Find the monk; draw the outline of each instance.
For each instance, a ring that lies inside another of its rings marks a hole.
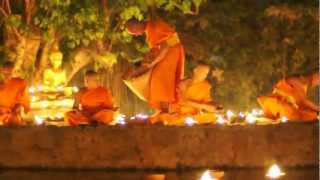
[[[178,93],[179,97],[179,101],[173,106],[172,115],[164,114],[157,119],[153,118],[152,121],[161,121],[169,125],[181,125],[185,124],[185,119],[188,117],[192,117],[196,123],[200,124],[211,123],[215,121],[215,114],[217,107],[213,101],[211,94],[211,85],[206,79],[210,70],[209,66],[202,64],[198,64],[193,71],[193,76],[189,79],[184,80],[179,83]]]
[[[288,77],[281,80],[274,86],[273,90],[272,95],[268,96],[263,96],[258,98],[258,102],[263,109],[267,117],[276,119],[282,117],[286,117],[292,121],[313,121],[317,119],[317,114],[319,111],[319,107],[307,98],[307,93],[309,88],[319,85],[320,74],[315,73],[307,76],[298,76]]]
[[[4,80],[4,82],[0,84],[0,124],[7,125],[19,125],[23,124],[21,116],[22,111],[23,112],[27,113],[30,109],[30,100],[27,88],[27,82],[20,78],[16,77],[12,77],[12,73],[14,66],[12,62],[7,62],[0,70]]]
[[[116,110],[114,107],[113,99],[109,90],[99,85],[100,79],[99,81],[99,76],[96,72],[92,71],[87,71],[84,78],[85,88],[81,89],[75,98],[74,111],[68,112],[65,115],[65,120],[68,124],[73,126],[83,124],[97,123],[102,124],[110,124],[113,120],[114,115]]]
[[[158,112],[168,112],[170,108],[170,105],[177,102],[177,90],[178,84],[183,77],[184,73],[184,69],[185,55],[183,47],[176,32],[173,27],[172,27],[161,19],[153,19],[146,22],[140,22],[134,19],[128,21],[127,26],[129,33],[136,36],[141,35],[145,33],[146,37],[146,42],[151,50],[145,57],[141,66],[137,69],[128,73],[125,79],[130,79],[138,77],[145,73],[149,75],[142,81],[144,81],[142,86],[145,86],[145,92],[139,97],[146,101]],[[134,92],[137,87],[130,87]]]

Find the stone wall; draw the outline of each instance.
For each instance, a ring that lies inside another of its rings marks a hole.
[[[286,167],[317,166],[319,153],[318,123],[288,123],[286,124],[259,126],[204,126],[182,127],[147,126],[107,126],[59,127],[49,126],[29,127],[0,127],[0,168],[49,168],[102,169],[106,168],[117,169],[163,169],[217,167],[239,168],[246,167],[265,167],[275,162]]]

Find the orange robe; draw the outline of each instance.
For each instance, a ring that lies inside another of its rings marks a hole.
[[[199,124],[215,122],[215,114],[210,112],[200,113],[202,109],[195,107],[187,105],[183,105],[183,101],[189,101],[194,102],[200,104],[208,105],[212,105],[213,101],[211,95],[211,84],[207,81],[203,81],[201,82],[193,83],[186,85],[186,89],[182,90],[181,95],[185,98],[179,98],[179,102],[173,105],[173,109],[171,110],[175,113],[168,114],[170,113],[163,113],[156,116],[151,119],[151,122],[155,123],[156,122],[163,122],[168,125],[184,125],[187,117],[191,117]]]
[[[65,121],[72,125],[87,124],[93,121],[104,124],[108,124],[113,121],[114,112],[113,107],[113,100],[111,94],[106,88],[102,87],[97,87],[99,88],[91,89],[85,89],[81,91],[77,94],[75,98],[75,102],[77,103],[80,108],[80,110],[79,111],[75,111],[67,112],[65,115]]]
[[[23,107],[26,112],[29,111],[30,107],[30,100],[29,95],[27,89],[27,83],[23,79],[17,78],[12,78],[5,83],[6,84],[0,85],[0,122],[5,125],[20,125],[22,122],[21,116],[17,109],[21,107]]]
[[[177,102],[177,86],[180,81],[183,77],[184,73],[184,66],[185,56],[183,47],[179,41],[178,37],[174,29],[168,24],[161,20],[152,20],[147,23],[146,30],[146,40],[148,44],[151,49],[156,48],[162,44],[165,43],[170,47],[162,60],[153,67],[149,83],[149,95],[147,98],[149,103],[152,107],[156,109],[160,109],[160,102],[172,103]]]
[[[263,109],[267,117],[274,118],[278,118],[284,116],[293,121],[299,120],[310,121],[317,119],[317,111],[311,108],[307,103],[307,93],[308,83],[305,79],[301,78],[288,78],[279,81],[274,87],[273,94],[269,96],[262,96],[258,98],[258,102]]]

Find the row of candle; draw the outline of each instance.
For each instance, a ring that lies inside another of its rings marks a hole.
[[[222,179],[223,175],[224,177],[224,172],[222,171],[214,171],[206,170],[202,175],[200,179],[201,180],[217,180]],[[285,173],[281,171],[280,167],[276,164],[273,164],[268,170],[266,177],[270,179],[278,179],[282,176],[286,174]]]

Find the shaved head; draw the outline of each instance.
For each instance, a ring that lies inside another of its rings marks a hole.
[[[141,35],[145,32],[146,26],[146,22],[140,21],[138,21],[138,20],[134,18],[127,21],[126,26],[128,30],[129,33],[133,35]]]

